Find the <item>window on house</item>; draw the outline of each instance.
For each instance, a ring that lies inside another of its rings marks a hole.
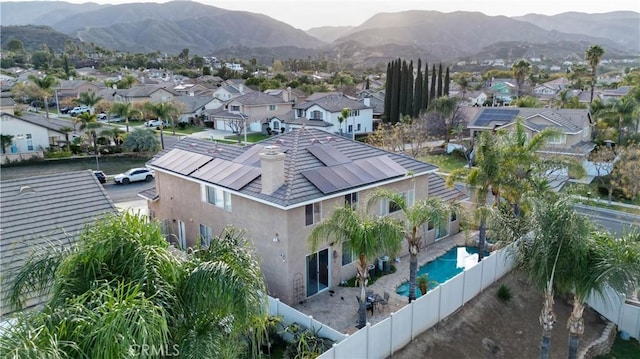
[[[350,242],[351,241],[345,241],[343,242],[342,243],[342,266],[347,265],[353,262],[355,256],[351,247]]]
[[[232,203],[231,196],[230,192],[225,191],[221,189],[209,186],[203,186],[203,200],[219,208],[223,208],[228,211],[232,211]]]
[[[352,193],[345,195],[345,205],[355,209],[357,208],[358,200],[358,192],[353,192],[355,193]]]
[[[550,138],[549,141],[550,144],[565,144],[566,140],[566,135],[562,134],[558,135],[557,135]]]
[[[308,226],[317,223],[319,223],[321,218],[321,207],[320,202],[319,202],[311,204],[305,206],[305,225]]]
[[[230,107],[230,111],[239,112],[240,110],[240,106],[238,105],[231,105]]]
[[[347,128],[347,132],[349,133],[353,132],[353,125],[348,125]]]
[[[269,111],[275,111],[277,109],[276,105],[269,105],[268,108]]]
[[[451,212],[450,221],[453,222],[457,220],[457,214],[455,212]]]
[[[350,118],[351,117],[359,116],[359,110],[352,110],[350,114]]]
[[[395,202],[384,199],[381,202],[381,215],[385,215],[394,213],[400,211],[400,208]],[[413,206],[414,202],[414,189],[399,193],[405,200],[407,208]]]
[[[32,136],[31,134],[26,134],[27,144],[27,150],[29,151],[33,151],[34,149],[33,143]]]
[[[323,115],[321,111],[316,110],[311,113],[311,119],[314,120],[321,120],[323,119]]]
[[[356,127],[356,131],[361,131],[361,125],[359,122]]]
[[[300,109],[296,109],[296,116],[297,118],[302,117],[304,117],[304,110]]]
[[[210,246],[212,238],[212,232],[210,227],[202,224],[200,224],[200,246],[205,248]]]

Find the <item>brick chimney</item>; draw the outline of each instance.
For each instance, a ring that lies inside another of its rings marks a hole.
[[[262,190],[260,191],[264,194],[271,194],[274,192],[284,184],[285,173],[285,154],[281,152],[279,146],[275,145],[264,146],[264,151],[259,154],[260,158]]]

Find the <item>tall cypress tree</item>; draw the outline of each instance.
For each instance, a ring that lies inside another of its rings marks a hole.
[[[436,84],[436,78],[437,80],[435,64],[433,64],[432,67],[431,90],[430,88],[429,99],[430,101],[434,99],[435,98],[437,93]]]
[[[449,96],[449,91],[450,75],[449,68],[447,65],[446,69],[444,81],[443,90],[443,95],[445,96]]]
[[[405,60],[403,60],[402,63],[401,75],[399,93],[400,93],[398,107],[399,115],[398,120],[399,117],[407,114],[406,110],[407,96],[408,72],[408,68],[407,64]]]
[[[413,117],[413,104],[414,90],[413,65],[413,61],[411,60],[408,67],[407,78],[407,92],[405,108],[405,114]]]
[[[390,110],[390,122],[395,124],[398,120],[399,108],[400,86],[401,78],[401,60],[397,59],[392,67],[393,75],[393,84],[391,97]]]
[[[428,107],[430,95],[429,90],[429,69],[428,64],[429,63],[425,62],[425,69],[423,81],[423,87],[422,96],[421,111],[427,108]]]
[[[413,109],[413,117],[418,117],[420,113],[423,100],[422,89],[423,91],[422,76],[421,60],[419,57],[417,65],[417,73],[415,82],[414,86]]]
[[[392,66],[393,62],[389,62],[387,66],[387,72],[386,79],[384,104],[383,121],[388,123],[390,120],[390,114],[391,98],[393,83],[393,77]]]
[[[440,62],[438,71],[437,88],[437,98],[441,97],[443,94],[443,78],[442,69],[442,65]]]

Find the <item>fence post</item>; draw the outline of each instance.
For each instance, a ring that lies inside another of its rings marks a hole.
[[[390,355],[392,356],[394,353],[394,342],[393,338],[394,328],[394,313],[393,311],[390,315],[389,319],[390,321],[390,333],[389,337],[390,341]]]
[[[371,349],[372,343],[372,342],[370,339],[370,334],[371,324],[372,323],[368,322],[366,324],[366,358],[370,358],[370,354],[372,351],[372,347]]]

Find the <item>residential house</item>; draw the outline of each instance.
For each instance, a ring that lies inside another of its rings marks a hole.
[[[0,114],[2,126],[2,134],[13,136],[11,144],[4,149],[1,163],[6,163],[7,160],[14,161],[28,159],[35,157],[44,158],[44,151],[52,147],[63,147],[71,138],[78,137],[80,134],[73,131],[73,124],[68,121],[51,117],[48,119],[40,115],[29,113],[19,116],[4,112]]]
[[[263,92],[269,95],[281,97],[285,102],[299,103],[304,101],[308,97],[304,92],[300,90],[295,88],[288,87],[285,89],[268,89]]]
[[[489,83],[487,90],[489,91],[492,96],[493,101],[492,102],[492,106],[508,106],[518,95],[518,90],[517,86],[512,79],[492,79]]]
[[[373,107],[357,100],[346,96],[340,93],[317,93],[308,97],[306,101],[294,106],[295,114],[294,119],[286,122],[287,129],[293,129],[308,126],[316,127],[332,133],[342,133],[351,136],[359,134],[365,134],[373,131]],[[345,108],[350,110],[348,118],[341,124],[338,119]]]
[[[235,82],[230,80],[227,80],[217,89],[213,93],[213,97],[219,99],[220,101],[225,102],[237,97],[253,91],[242,83]]]
[[[140,193],[148,202],[150,216],[160,221],[169,240],[179,247],[205,246],[228,225],[246,230],[246,235],[258,254],[270,295],[290,304],[295,303],[335,286],[355,275],[355,256],[348,246],[328,241],[312,253],[306,241],[314,226],[329,216],[337,206],[351,205],[365,211],[365,202],[370,193],[377,188],[386,188],[403,194],[410,203],[436,193],[446,200],[464,195],[453,189],[445,189],[443,180],[435,175],[436,167],[403,154],[390,152],[317,129],[301,128],[272,137],[259,143],[243,147],[187,137],[161,153],[146,164],[156,172],[155,186]],[[454,217],[436,225],[425,226],[420,231],[428,244],[459,230],[459,220]],[[382,201],[371,208],[371,215],[396,215],[401,213],[393,203]],[[405,247],[402,253],[380,253],[380,255],[406,255]]]
[[[57,102],[58,102],[66,98],[79,98],[80,94],[86,92],[90,92],[97,93],[100,91],[101,87],[91,82],[84,80],[64,80],[59,82],[59,86],[54,87],[55,92],[55,96],[57,96]]]
[[[555,128],[562,133],[554,138],[539,152],[546,155],[558,155],[571,156],[581,161],[586,161],[590,152],[594,149],[595,145],[592,141],[592,129],[593,121],[588,109],[568,109],[497,107],[490,107],[486,108],[477,108],[465,113],[468,117],[468,127],[473,138],[477,132],[486,131],[493,131],[499,129],[511,129],[517,118],[521,118],[526,129],[529,139],[546,128]]]
[[[235,126],[229,121],[232,117],[234,122],[240,117],[241,121],[246,121],[247,125],[247,131],[252,132],[263,132],[271,119],[275,116],[279,116],[288,112],[292,109],[294,103],[285,101],[281,97],[269,95],[258,91],[254,91],[234,98],[226,103],[224,109],[214,112],[210,112],[208,121],[213,121],[216,129],[232,131],[237,130],[237,126]],[[277,130],[281,129],[277,126]]]
[[[379,90],[375,91],[367,90],[363,90],[358,93],[361,102],[367,106],[371,106],[372,108],[373,124],[374,122],[373,128],[376,129],[377,125],[382,119],[384,112],[384,108],[385,90]]]
[[[170,101],[175,97],[180,95],[172,90],[172,89],[164,87],[164,85],[159,86],[157,85],[141,85],[139,86],[134,86],[128,89],[116,89],[113,98],[115,102],[146,103],[146,102],[157,103]]]
[[[180,84],[175,86],[172,90],[176,93],[180,95],[197,96],[208,96],[210,97],[213,92],[211,89],[201,84],[187,83],[183,83],[185,84]]]
[[[15,311],[7,301],[8,286],[6,281],[18,270],[22,267],[32,252],[52,248],[69,248],[76,244],[83,229],[97,219],[108,214],[117,214],[117,209],[91,170],[79,171],[0,181],[0,196],[2,208],[0,215],[0,263],[0,276],[3,280],[0,298],[0,316],[3,321]],[[24,304],[25,308],[39,307],[46,299],[33,292]]]
[[[599,96],[604,103],[608,103],[612,101],[620,100],[627,95],[633,90],[634,86],[621,86],[615,89],[605,89],[600,92]]]
[[[0,113],[5,113],[13,115],[15,110],[16,103],[12,97],[6,96],[2,95],[4,96],[0,96]]]
[[[203,122],[207,115],[207,110],[215,109],[214,99],[209,96],[194,96],[184,95],[175,97],[173,101],[177,104],[180,109],[180,116],[176,122],[181,122],[193,124],[201,118]]]

